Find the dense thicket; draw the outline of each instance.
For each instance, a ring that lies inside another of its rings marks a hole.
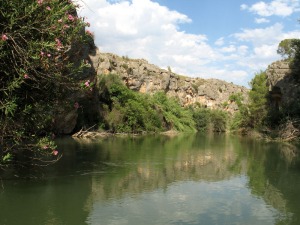
[[[51,134],[55,110],[64,107],[73,107],[74,102],[66,102],[66,97],[69,91],[77,88],[73,80],[77,73],[86,66],[84,62],[74,63],[70,58],[75,58],[79,52],[82,45],[91,39],[90,33],[85,34],[84,29],[87,24],[80,18],[76,17],[76,7],[71,1],[59,0],[46,1],[40,0],[1,0],[0,5],[0,103],[0,166],[12,159],[16,160],[21,155],[29,162],[34,164],[53,159],[59,155],[54,144],[49,137]]]
[[[187,107],[182,107],[178,99],[173,97],[169,97],[163,92],[158,92],[152,95],[143,94],[130,90],[124,85],[119,76],[111,74],[109,75],[101,75],[101,78],[99,82],[99,94],[101,105],[101,117],[100,128],[106,130],[113,132],[122,132],[139,133],[144,131],[149,132],[154,132],[171,130],[182,131],[200,131],[204,132],[208,131],[221,132],[227,131],[229,115],[224,111],[220,110],[214,110],[203,108],[199,106]]]
[[[111,75],[102,75],[99,83],[99,87],[101,107],[101,112],[102,120],[100,125],[103,129],[115,132],[126,132],[137,133],[145,131],[149,132],[153,132],[169,130],[171,129],[181,131],[191,131],[195,130],[194,122],[191,111],[182,107],[176,98],[169,98],[162,92],[158,92],[152,96],[138,93],[131,90],[125,86],[117,75],[109,74]]]

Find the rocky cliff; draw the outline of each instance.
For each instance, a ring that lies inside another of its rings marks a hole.
[[[165,70],[147,62],[145,59],[130,59],[127,57],[122,57],[108,53],[101,53],[97,50],[91,57],[92,65],[98,75],[96,76],[103,76],[111,73],[114,74],[118,74],[122,79],[127,87],[138,92],[151,94],[160,91],[164,91],[169,96],[178,97],[182,105],[186,106],[194,104],[199,104],[205,107],[213,109],[224,109],[232,113],[238,109],[234,102],[229,101],[229,95],[240,93],[247,99],[247,94],[248,90],[244,87],[216,79],[212,79],[192,78],[175,74],[169,70]]]
[[[126,86],[131,89],[142,93],[153,94],[161,90],[171,97],[177,97],[180,101],[182,106],[187,106],[197,104],[210,109],[221,109],[233,113],[238,110],[236,103],[229,100],[230,95],[240,93],[247,102],[247,94],[248,90],[244,87],[216,79],[212,79],[192,78],[175,74],[170,70],[165,70],[147,62],[145,59],[130,59],[127,57],[122,57],[109,53],[102,53],[91,44],[90,46],[79,46],[81,54],[79,61],[83,60],[89,65],[84,72],[78,75],[78,83],[83,84],[87,81],[96,84],[93,89],[86,91],[81,91],[74,93],[70,97],[70,102],[80,102],[79,109],[73,107],[61,110],[56,116],[54,128],[57,134],[69,134],[73,132],[75,128],[79,129],[93,124],[99,115],[99,104],[101,104],[98,97],[99,83],[101,76],[105,76],[109,74],[115,74],[120,76]]]
[[[293,68],[291,68],[290,63],[285,60],[277,61],[269,65],[266,71],[267,79],[267,84],[269,88],[271,100],[272,104],[276,104],[279,106],[284,106],[288,107],[298,101],[300,90],[300,85],[293,75]]]

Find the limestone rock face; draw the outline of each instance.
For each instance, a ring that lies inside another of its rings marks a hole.
[[[247,102],[247,91],[246,87],[239,86],[216,79],[191,78],[175,74],[169,70],[162,69],[150,63],[143,59],[130,59],[127,57],[122,57],[108,53],[101,53],[95,46],[89,45],[84,46],[77,46],[72,51],[77,51],[77,57],[73,56],[72,61],[77,64],[84,60],[84,62],[90,65],[82,73],[77,75],[78,84],[88,81],[96,84],[96,87],[89,90],[78,91],[71,94],[68,99],[68,103],[62,103],[62,105],[66,104],[70,105],[62,110],[54,110],[56,113],[54,125],[54,129],[57,134],[68,134],[72,133],[77,129],[84,127],[88,127],[93,125],[95,119],[99,113],[99,99],[97,91],[97,85],[101,77],[110,74],[115,74],[120,76],[126,86],[132,90],[142,93],[153,94],[160,91],[164,92],[170,97],[174,97],[178,98],[183,106],[188,106],[193,104],[197,104],[212,109],[221,109],[233,113],[238,110],[237,104],[229,100],[229,96],[233,94],[241,93]],[[83,110],[75,110],[73,105],[76,101]]]
[[[292,74],[292,69],[287,61],[277,61],[268,66],[268,68],[266,71],[267,79],[267,83],[270,92],[278,95],[279,100],[278,100],[280,105],[289,106],[287,105],[293,104],[293,102],[299,101],[298,98],[300,91],[300,86]]]
[[[224,109],[224,105],[226,105],[225,111],[226,110],[232,113],[238,109],[234,102],[229,101],[229,96],[233,94],[242,93],[246,102],[248,89],[244,87],[225,82],[220,80],[214,79],[191,78],[179,75],[167,70],[162,69],[154,65],[150,64],[145,59],[130,59],[127,57],[120,57],[116,55],[108,53],[100,53],[98,49],[96,53],[92,58],[92,65],[99,77],[111,73],[119,75],[124,82],[125,85],[130,89],[144,93],[152,94],[159,91],[164,91],[168,96],[177,97],[183,106],[187,106],[193,104],[199,104],[205,107],[213,109]]]

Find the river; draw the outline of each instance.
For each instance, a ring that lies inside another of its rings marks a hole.
[[[184,134],[173,137],[162,136],[112,137],[95,141],[75,141],[71,138],[57,139],[58,149],[63,155],[62,159],[54,165],[44,168],[19,171],[21,175],[28,174],[32,179],[20,179],[20,175],[15,174],[9,179],[0,179],[0,225],[78,225],[84,224],[99,225],[212,225],[219,224],[237,225],[300,224],[300,168],[299,147],[281,143],[274,143],[227,135]]]

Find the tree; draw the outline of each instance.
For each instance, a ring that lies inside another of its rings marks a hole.
[[[16,159],[19,154],[27,157],[25,161],[35,164],[42,162],[44,157],[48,162],[58,155],[55,144],[50,138],[56,109],[62,107],[77,107],[74,103],[64,101],[70,90],[79,87],[74,79],[83,68],[87,66],[84,60],[80,61],[80,47],[92,40],[92,33],[83,31],[88,24],[83,19],[76,16],[76,5],[70,1],[62,0],[47,1],[43,0],[2,0],[0,4],[0,102],[0,166],[12,159]]]
[[[294,58],[296,53],[298,49],[298,39],[285,39],[281,41],[278,46],[277,53],[281,55],[283,57],[285,57],[289,59],[293,59]]]
[[[257,73],[250,83],[251,87],[251,89],[249,93],[249,110],[248,121],[248,125],[253,128],[258,128],[262,126],[264,122],[267,115],[267,99],[268,89],[266,84],[267,80],[266,73],[264,72],[259,72],[261,73]]]

